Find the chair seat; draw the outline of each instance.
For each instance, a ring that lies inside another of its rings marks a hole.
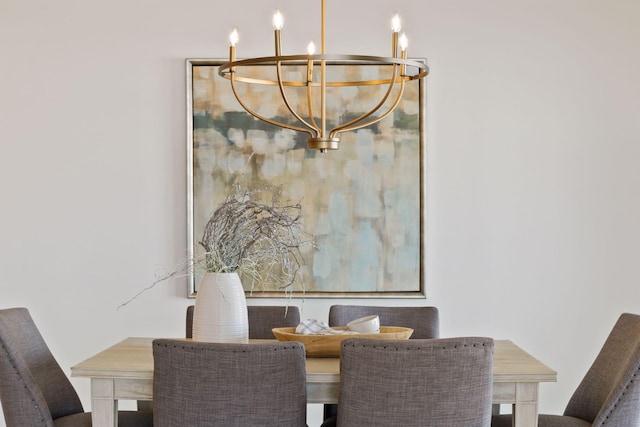
[[[567,416],[549,415],[539,415],[538,420],[538,427],[590,427],[592,424],[581,419]],[[512,415],[494,415],[492,419],[491,427],[512,427]]]
[[[120,411],[118,414],[118,427],[153,427],[153,415],[149,412],[125,411]],[[53,423],[55,427],[92,427],[91,412],[79,413],[59,418],[54,420]]]

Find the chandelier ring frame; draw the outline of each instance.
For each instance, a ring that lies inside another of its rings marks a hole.
[[[424,62],[408,59],[360,55],[328,54],[318,55],[296,55],[260,57],[226,62],[218,67],[218,73],[221,77],[238,82],[253,84],[278,86],[280,84],[277,79],[266,79],[244,76],[237,70],[243,67],[256,66],[274,66],[278,64],[287,65],[307,66],[310,62],[316,64],[327,62],[338,65],[348,65],[352,63],[356,65],[382,65],[393,66],[404,65],[404,69],[410,67],[418,69],[414,73],[398,76],[393,82],[409,81],[423,78],[429,73],[429,69]],[[326,81],[326,87],[346,87],[376,85],[382,85],[392,83],[392,79],[375,79],[373,80],[347,81]],[[322,82],[295,81],[283,80],[281,84],[288,87],[320,87]]]

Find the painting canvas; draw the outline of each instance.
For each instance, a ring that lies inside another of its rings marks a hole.
[[[308,297],[424,297],[425,198],[424,181],[425,171],[424,114],[425,89],[423,80],[407,82],[401,102],[389,116],[375,125],[340,135],[340,148],[323,153],[307,149],[307,134],[280,128],[256,119],[243,110],[235,98],[228,80],[218,76],[218,66],[225,61],[209,59],[187,59],[188,230],[189,256],[197,256],[202,251],[197,242],[210,215],[239,181],[248,188],[270,185],[279,187],[281,199],[301,202],[304,229],[313,236],[314,246],[302,251],[305,262],[300,274],[304,282],[293,287],[293,294]],[[368,110],[378,102],[386,88],[378,86],[327,89],[327,115],[343,122]],[[281,119],[288,115],[277,87],[240,85],[238,91],[262,116]],[[377,65],[333,63],[326,66],[329,79],[381,79],[389,70]],[[244,285],[249,297],[282,297],[286,292],[267,283]],[[305,104],[306,98],[292,89],[286,93],[294,105]],[[189,277],[190,297],[197,292],[198,272]],[[291,75],[306,72],[294,68],[285,71]],[[265,73],[264,66],[247,72]]]

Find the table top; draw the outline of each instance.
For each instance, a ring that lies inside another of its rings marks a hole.
[[[75,377],[106,378],[153,379],[153,365],[152,342],[154,338],[148,338],[130,337],[79,363],[71,368],[71,375]],[[557,373],[509,340],[495,340],[493,376],[494,383],[507,382],[555,382]],[[339,358],[307,358],[307,382],[339,382]],[[254,340],[257,342],[266,340]]]

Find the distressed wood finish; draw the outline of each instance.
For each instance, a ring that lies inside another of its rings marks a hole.
[[[151,345],[153,338],[127,338],[121,342],[95,355],[71,368],[72,376],[92,378],[93,427],[117,427],[116,413],[119,399],[152,401],[153,359]],[[540,382],[556,382],[556,372],[508,340],[495,340],[494,377],[493,402],[497,404],[512,404],[515,416],[515,427],[537,427],[538,401],[538,386]],[[339,391],[339,358],[307,358],[307,383],[308,403],[337,403]],[[263,340],[251,340],[257,342]]]

